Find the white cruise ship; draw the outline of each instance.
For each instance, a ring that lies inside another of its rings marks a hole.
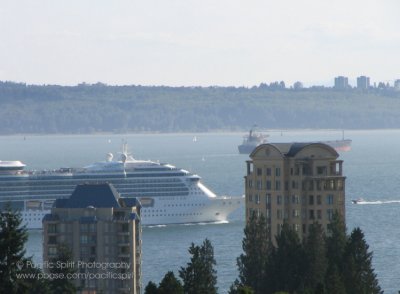
[[[150,161],[137,160],[128,154],[126,144],[124,144],[120,160],[116,161],[111,153],[107,154],[106,161],[98,162],[83,168],[63,168],[51,171],[30,171],[24,170],[25,164],[19,161],[0,161],[0,208],[4,208],[9,203],[13,209],[20,209],[28,229],[40,229],[42,225],[42,219],[45,214],[49,213],[55,199],[69,197],[79,183],[96,183],[107,182],[113,184],[122,197],[134,197],[140,199],[142,206],[141,216],[143,225],[155,225],[189,223],[226,221],[228,215],[243,204],[244,197],[237,197],[217,196],[201,183],[199,176],[171,165]]]

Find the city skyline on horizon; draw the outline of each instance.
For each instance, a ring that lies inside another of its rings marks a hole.
[[[294,3],[286,0],[278,3],[258,0],[245,4],[239,0],[214,2],[209,0],[199,2],[192,0],[184,2],[176,0],[166,3],[159,1],[119,1],[112,4],[106,1],[71,1],[66,4],[54,3],[49,0],[34,2],[20,0],[0,3],[0,34],[3,40],[0,46],[0,54],[5,57],[0,62],[0,80],[14,81],[30,84],[50,84],[71,85],[100,82],[112,85],[127,85],[131,84],[179,86],[249,86],[283,80],[288,86],[299,80],[306,86],[316,85],[327,86],[333,85],[333,77],[342,75],[350,77],[349,84],[355,84],[356,77],[363,75],[370,76],[373,81],[394,83],[397,77],[400,61],[397,57],[400,47],[399,19],[396,12],[400,7],[400,3],[394,0],[378,1],[374,0],[338,1],[333,4],[310,0]]]

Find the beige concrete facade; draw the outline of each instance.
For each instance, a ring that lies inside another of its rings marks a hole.
[[[68,205],[61,205],[61,207],[53,207],[50,214],[45,217],[43,221],[43,256],[44,264],[51,261],[57,254],[58,245],[62,244],[69,247],[73,255],[74,267],[80,274],[91,273],[93,278],[84,278],[84,274],[75,280],[76,285],[82,289],[79,293],[126,293],[137,294],[141,293],[141,242],[140,205],[129,207],[119,195],[115,195],[118,207],[97,207],[95,202],[93,206],[81,207],[68,207]]]
[[[269,232],[273,242],[284,223],[288,223],[298,234],[301,239],[307,235],[310,225],[317,221],[326,230],[335,212],[339,213],[344,219],[345,215],[345,178],[343,174],[343,161],[338,159],[339,155],[332,147],[321,143],[276,143],[274,144],[264,144],[257,147],[250,155],[251,160],[247,161],[247,173],[245,177],[246,215],[247,221],[253,212],[259,215],[263,214],[267,221]]]

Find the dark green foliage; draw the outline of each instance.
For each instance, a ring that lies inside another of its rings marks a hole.
[[[309,289],[318,293],[323,293],[325,275],[327,270],[328,262],[326,255],[325,235],[322,227],[319,223],[315,223],[310,227],[308,236],[304,243],[305,258],[304,269],[304,285],[305,289]]]
[[[52,293],[66,293],[75,294],[78,289],[73,282],[73,280],[65,278],[59,279],[54,279],[50,281],[50,288]],[[50,263],[54,265],[58,262],[61,264],[68,264],[73,260],[71,250],[65,245],[59,245],[57,248],[57,254],[54,258],[50,259]],[[54,266],[48,270],[52,274],[56,274],[60,275],[61,274],[66,278],[68,274],[72,274],[76,272],[76,269],[73,267],[67,267],[63,268],[58,266]]]
[[[33,276],[29,278],[19,276],[22,274],[37,274],[41,271],[35,268],[31,259],[24,257],[25,252],[24,247],[25,243],[28,239],[28,235],[25,226],[22,226],[22,220],[19,212],[11,210],[10,206],[7,206],[4,210],[0,212],[0,293],[30,293],[34,290],[39,291],[38,293],[48,293],[47,288],[47,284],[45,280],[40,280]]]
[[[237,262],[239,273],[239,280],[238,284],[248,286],[254,290],[254,293],[263,293],[266,287],[265,283],[266,281],[266,267],[271,247],[267,229],[266,221],[263,216],[257,217],[254,212],[250,217],[249,221],[244,230],[244,237],[242,243],[243,253],[238,257]]]
[[[304,251],[302,247],[297,233],[286,224],[284,224],[280,233],[276,237],[276,248],[272,251],[271,259],[268,264],[267,275],[273,279],[272,289],[275,291],[285,291],[292,293],[300,289],[301,283],[303,279],[303,273],[302,268],[305,263],[304,255]]]
[[[239,289],[244,286],[260,285],[264,288],[253,289],[256,294],[294,293],[309,294],[381,294],[382,292],[372,266],[372,255],[369,251],[362,232],[359,228],[353,230],[350,236],[346,236],[346,229],[343,221],[339,215],[335,214],[332,220],[326,238],[322,226],[316,223],[309,227],[309,233],[304,242],[300,243],[297,233],[289,225],[284,224],[281,231],[276,237],[275,246],[265,252],[256,246],[248,246],[252,243],[256,244],[257,228],[258,222],[252,216],[246,227],[243,242],[244,253],[238,258],[239,278],[230,288],[230,294],[237,294]],[[262,258],[268,256],[267,260],[261,264],[256,262],[257,257]],[[259,281],[253,281],[251,275],[255,275]],[[248,258],[253,255],[253,259]]]
[[[178,294],[184,294],[182,285],[178,279],[175,276],[173,272],[169,271],[164,277],[160,284],[158,288],[158,294],[167,294],[171,293]]]
[[[143,293],[148,294],[158,294],[158,288],[156,284],[154,282],[150,281],[149,282],[145,288],[145,292]]]
[[[211,242],[206,238],[201,246],[195,246],[193,242],[189,248],[189,252],[191,256],[190,262],[188,263],[186,267],[182,267],[179,274],[183,282],[184,293],[193,294],[213,294],[217,293],[217,288],[216,286],[217,282],[216,271],[213,267],[217,264],[214,258],[214,250]]]
[[[400,128],[400,118],[397,111],[400,107],[400,92],[385,89],[362,92],[355,90],[340,91],[327,88],[313,88],[293,90],[283,89],[281,83],[272,83],[250,88],[238,87],[182,87],[108,86],[100,83],[92,85],[84,84],[72,87],[48,85],[38,86],[4,82],[0,82],[0,134],[31,133],[71,133],[159,131],[164,132],[226,130],[248,129],[255,121],[264,128]]]
[[[375,294],[384,293],[379,286],[372,265],[372,253],[368,251],[369,247],[364,238],[364,235],[360,228],[355,228],[352,232],[348,241],[347,244],[344,256],[344,261],[346,265],[344,271],[346,289],[348,293]]]
[[[329,289],[330,285],[334,282],[335,287],[341,287],[340,285],[344,284],[343,275],[344,266],[343,257],[345,250],[347,241],[346,228],[344,223],[340,216],[336,213],[335,213],[331,222],[329,228],[328,236],[326,241],[327,251],[328,265],[326,281],[327,289],[328,293],[333,293],[333,289]],[[333,274],[334,279],[332,280],[330,279]]]
[[[336,264],[331,265],[331,263],[328,268],[327,274],[326,277],[326,293],[329,294],[347,294],[346,289],[343,281],[343,277],[341,271],[340,273],[336,265]]]

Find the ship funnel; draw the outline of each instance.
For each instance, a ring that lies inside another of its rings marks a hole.
[[[122,153],[121,156],[121,160],[124,164],[126,161],[128,156],[126,155],[128,154]]]
[[[112,153],[108,153],[106,156],[106,160],[107,162],[111,162],[113,158],[113,154]]]

